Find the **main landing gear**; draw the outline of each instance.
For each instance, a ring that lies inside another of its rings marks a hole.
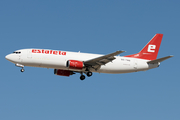
[[[80,80],[84,80],[85,79],[85,75],[82,74],[84,73],[81,73]],[[85,73],[88,77],[92,76],[92,72],[88,72],[86,73]]]
[[[85,79],[85,75],[82,74],[80,77],[81,80],[84,80]]]
[[[92,72],[87,72],[87,76],[89,77],[92,76]]]

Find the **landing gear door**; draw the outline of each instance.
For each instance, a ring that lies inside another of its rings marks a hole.
[[[31,59],[32,58],[32,54],[31,50],[27,50],[27,58]]]

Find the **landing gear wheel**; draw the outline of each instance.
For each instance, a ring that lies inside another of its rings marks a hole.
[[[87,76],[89,77],[92,76],[92,72],[87,72]]]
[[[80,77],[81,80],[84,80],[85,78],[84,74],[83,76],[82,74]]]
[[[24,72],[25,70],[23,68],[19,71]]]

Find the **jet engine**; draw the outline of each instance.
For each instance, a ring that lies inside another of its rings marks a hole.
[[[67,67],[71,69],[75,69],[82,70],[84,66],[84,63],[82,61],[72,60],[68,60],[66,66]]]
[[[65,76],[69,76],[75,74],[74,72],[68,70],[54,69],[54,74],[56,75]]]

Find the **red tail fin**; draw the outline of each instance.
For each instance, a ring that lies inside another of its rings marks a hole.
[[[151,60],[155,60],[157,57],[160,46],[162,40],[163,34],[156,34],[149,42],[139,53],[131,55],[125,56],[126,57],[130,57],[144,59]]]

